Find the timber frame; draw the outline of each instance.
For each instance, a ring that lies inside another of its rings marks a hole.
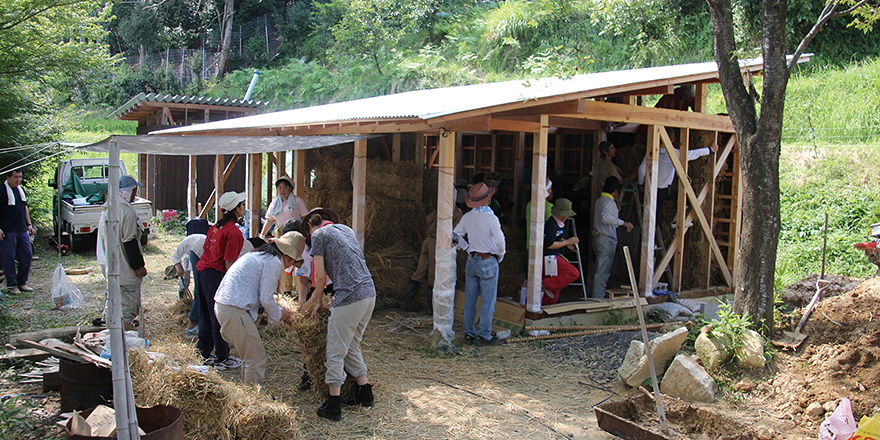
[[[691,221],[702,236],[707,257],[696,267],[686,268],[701,272],[700,291],[729,292],[735,279],[734,263],[737,253],[742,207],[738,146],[733,125],[728,116],[705,113],[708,85],[718,81],[718,71],[645,81],[507,103],[429,117],[410,115],[350,118],[317,122],[301,121],[247,125],[244,120],[237,126],[197,126],[182,130],[168,130],[160,135],[301,136],[339,134],[380,134],[392,136],[392,160],[401,160],[401,133],[415,133],[416,161],[427,167],[438,167],[438,202],[437,255],[448,253],[453,245],[445,237],[451,237],[453,200],[452,183],[463,175],[459,157],[470,149],[485,148],[489,164],[481,169],[495,171],[499,148],[513,149],[514,163],[504,165],[515,179],[525,171],[527,143],[531,137],[531,181],[524,198],[531,200],[528,265],[526,316],[541,314],[541,272],[544,207],[543,198],[548,170],[548,152],[553,151],[554,173],[565,171],[567,150],[561,148],[560,134],[573,134],[582,136],[577,159],[589,167],[598,162],[597,144],[608,137],[609,129],[625,124],[641,126],[646,132],[647,165],[643,203],[639,291],[643,296],[652,296],[654,287],[668,267],[672,266],[671,290],[682,291],[685,228],[679,228],[664,255],[655,257],[654,233],[656,221],[658,157],[662,148],[668,154],[678,176],[679,194],[675,209],[679,217]],[[679,160],[668,131],[671,127],[681,131],[680,149],[686,156],[690,131],[711,132],[719,150],[712,154],[706,183],[695,189],[688,178],[688,162]],[[366,139],[354,146],[353,191],[353,226],[363,248],[365,199]],[[645,96],[669,94],[679,85],[694,86],[696,102],[693,112],[648,107],[644,106]],[[293,160],[293,173],[297,189],[306,188],[304,153],[296,151]],[[434,291],[452,290],[446,268],[437,261]],[[473,136],[484,136],[485,145],[473,148],[463,144],[463,138]],[[730,215],[723,219],[715,218],[716,202],[724,200]],[[742,66],[743,75],[760,74],[763,64]],[[722,176],[726,181],[726,190],[718,197],[716,189]],[[514,199],[518,201],[521,184],[513,184]],[[499,136],[511,136],[513,141],[502,146]],[[601,187],[593,176],[592,188]],[[555,145],[550,145],[551,136],[555,136]]]

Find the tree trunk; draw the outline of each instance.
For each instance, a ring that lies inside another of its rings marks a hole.
[[[223,28],[220,60],[218,66],[218,77],[222,78],[225,76],[231,44],[231,40],[233,25],[234,0],[226,0],[223,21]]]
[[[772,337],[774,333],[773,314],[774,275],[780,228],[779,171],[780,146],[785,93],[789,75],[785,55],[785,0],[768,0],[763,2],[762,17],[762,48],[764,67],[763,97],[760,116],[756,112],[755,103],[756,93],[750,95],[739,67],[734,37],[732,10],[730,0],[709,0],[715,44],[715,58],[719,68],[720,83],[741,149],[740,162],[743,190],[742,234],[735,266],[735,291],[733,309],[736,313],[749,316],[756,328],[766,336]],[[751,79],[746,78],[752,91]]]

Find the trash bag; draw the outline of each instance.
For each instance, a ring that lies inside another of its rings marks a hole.
[[[844,440],[850,437],[858,427],[854,419],[851,407],[851,403],[849,399],[844,397],[833,412],[820,426],[818,438],[821,440]]]
[[[78,288],[67,276],[61,263],[59,263],[53,273],[53,280],[51,292],[51,297],[53,301],[58,309],[67,309],[76,308],[83,304],[84,298],[81,292]]]

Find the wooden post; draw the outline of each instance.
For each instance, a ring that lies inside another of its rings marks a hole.
[[[189,168],[188,191],[187,218],[190,219],[196,218],[199,214],[197,210],[197,156],[191,155],[189,157]]]
[[[730,205],[735,207],[735,211],[731,216],[733,223],[730,228],[730,232],[732,236],[732,246],[728,253],[728,259],[729,265],[736,269],[737,265],[733,264],[736,260],[740,244],[740,239],[742,227],[743,198],[742,175],[740,164],[740,150],[738,142],[733,146],[733,157],[732,161],[733,165],[732,174],[733,184],[732,193],[736,199]],[[737,279],[737,274],[734,270],[732,277],[734,283]],[[736,135],[732,134],[733,141],[736,139]]]
[[[400,162],[401,150],[401,133],[394,133],[392,137],[392,161],[395,163]]]
[[[522,185],[524,166],[524,149],[526,132],[519,132],[516,136],[514,144],[513,188],[513,195],[516,207],[519,211],[523,210],[526,203],[522,194]]]
[[[682,128],[680,131],[680,152],[679,157],[684,159],[682,162],[682,166],[685,172],[683,176],[679,176],[679,190],[676,211],[677,213],[678,225],[674,233],[674,238],[676,245],[673,263],[673,269],[672,290],[676,292],[681,292],[681,280],[683,267],[684,245],[684,239],[686,231],[687,195],[684,186],[684,181],[688,179],[687,170],[688,170],[689,132],[689,128]],[[714,167],[710,167],[709,172],[711,175]],[[709,255],[708,252],[703,255]],[[707,260],[711,261],[711,257]]]
[[[352,228],[356,235],[361,248],[364,249],[365,239],[365,196],[367,157],[367,139],[356,140],[354,147],[354,158],[352,174],[353,193],[352,214]]]
[[[456,256],[452,246],[453,210],[455,196],[454,191],[454,167],[456,144],[458,138],[454,132],[447,132],[439,137],[439,159],[437,203],[437,218],[435,252],[435,277],[433,291],[434,328],[439,334],[435,333],[435,339],[439,336],[448,341],[454,336],[452,329],[454,318],[455,276]]]
[[[307,185],[306,181],[307,175],[305,164],[305,150],[295,150],[293,153],[293,179],[295,187],[294,192],[297,196],[303,197],[306,191]]]
[[[557,176],[562,176],[564,173],[563,160],[564,162],[564,135],[563,135],[557,131],[555,135],[555,153],[554,174]]]
[[[417,164],[420,164],[424,167],[429,166],[428,159],[425,138],[425,133],[416,133],[415,160]]]
[[[275,152],[276,162],[276,169],[277,171],[276,180],[284,175],[289,175],[287,171],[286,155],[285,151]]]
[[[455,145],[459,147],[454,151],[455,173],[456,176],[464,176],[463,171],[463,163],[462,154],[463,156],[462,147],[463,149],[462,135],[459,131],[454,133],[455,139]],[[473,168],[473,173],[471,179],[477,172],[476,168]]]
[[[714,152],[709,155],[710,161],[710,165],[707,169],[707,185],[709,189],[706,200],[704,202],[702,207],[695,207],[695,209],[702,209],[709,223],[709,230],[713,231],[715,222],[714,209],[716,182],[716,175],[714,171],[716,163],[717,152]],[[703,282],[703,288],[708,289],[711,284],[711,269],[712,265],[711,248],[708,239],[703,241],[703,255],[706,256],[700,269]],[[715,132],[714,144],[717,145],[718,132]],[[728,261],[733,261],[728,253]],[[679,195],[686,197],[686,193]],[[730,237],[728,241],[734,238]],[[719,262],[720,265],[725,263]]]
[[[491,155],[490,172],[495,173],[496,171],[497,149],[497,134],[493,133],[491,136]],[[519,217],[515,209],[514,214],[514,218],[516,221]]]
[[[590,206],[592,212],[600,195],[604,182],[598,182],[599,178],[594,171],[600,160],[599,143],[605,140],[607,136],[605,130],[597,130],[592,133],[592,142],[590,168],[588,172],[591,177]],[[591,254],[593,236],[592,231],[592,218],[585,220],[590,223],[581,223],[590,225],[579,246],[581,250],[580,261],[589,261]],[[596,264],[587,264],[586,275],[584,279],[588,293],[592,294],[592,284],[596,269]],[[582,136],[582,143],[585,143],[585,136]],[[623,198],[621,190],[619,199]],[[587,254],[583,255],[586,248]],[[628,218],[627,221],[632,221]]]
[[[644,187],[644,198],[642,218],[640,268],[639,288],[643,295],[653,295],[653,278],[655,259],[655,244],[658,176],[658,161],[660,136],[658,131],[665,128],[660,126],[650,125],[647,129],[646,172]]]
[[[214,176],[215,196],[214,200],[215,212],[214,223],[217,223],[222,217],[219,201],[224,191],[223,190],[224,178],[223,180],[224,156],[222,155],[215,155]]]
[[[694,111],[701,113],[706,113],[707,107],[708,85],[707,83],[700,83],[695,85],[695,106]]]
[[[262,183],[262,153],[247,154],[248,166],[248,174],[246,187],[248,192],[247,197],[247,204],[251,214],[249,226],[251,236],[257,236],[261,230],[262,191],[261,185]]]
[[[536,313],[541,313],[542,290],[541,286],[543,259],[543,236],[545,208],[544,198],[547,174],[547,164],[549,125],[549,115],[540,115],[540,130],[535,137],[533,147],[531,200],[529,243],[528,279],[526,311]]]
[[[270,201],[274,199],[273,192],[274,186],[273,184],[275,179],[273,179],[273,168],[276,161],[274,154],[270,152],[265,154],[267,155],[266,161],[267,159],[266,167],[267,165],[266,178],[266,200]]]

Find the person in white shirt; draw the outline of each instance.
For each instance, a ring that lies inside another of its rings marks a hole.
[[[676,174],[674,166],[665,148],[659,148],[657,188],[658,192],[657,201],[657,211],[666,200],[676,200],[678,197],[678,185],[672,185]],[[687,151],[687,160],[691,161],[718,151],[718,146],[713,144],[711,147],[691,149]],[[638,181],[640,185],[644,185],[646,173],[647,159],[646,154],[638,169]],[[673,144],[676,140],[676,130],[671,130],[670,137]],[[674,149],[676,156],[680,157],[680,150]],[[673,221],[673,228],[677,221],[677,212]]]
[[[237,259],[225,274],[215,295],[215,313],[220,326],[221,337],[238,350],[242,360],[241,371],[242,381],[246,384],[259,384],[264,378],[268,363],[265,350],[255,322],[259,315],[259,307],[264,308],[270,323],[291,320],[291,310],[281,307],[275,302],[274,294],[281,271],[299,261],[305,241],[303,236],[297,232],[290,232]]]
[[[304,199],[292,193],[294,186],[291,180],[288,176],[281,176],[275,183],[278,196],[269,204],[266,215],[266,220],[259,237],[264,239],[275,224],[274,236],[279,238],[282,234],[282,229],[286,222],[293,219],[302,219],[308,212]]]
[[[465,343],[481,346],[500,344],[500,340],[491,333],[491,325],[494,313],[499,275],[499,264],[503,259],[506,252],[506,244],[499,220],[489,206],[495,189],[481,182],[472,186],[467,195],[466,203],[472,210],[463,215],[453,232],[459,239],[459,247],[469,253],[466,269],[465,302],[463,317]],[[476,302],[478,297],[482,298],[479,316],[479,328],[475,325],[476,311]]]
[[[593,281],[592,298],[597,299],[603,299],[606,295],[605,289],[610,273],[617,246],[617,227],[622,226],[626,227],[627,231],[631,231],[633,227],[632,223],[624,221],[619,218],[619,211],[615,199],[619,195],[622,185],[616,177],[612,176],[607,178],[604,184],[602,193],[595,205],[592,230],[593,230],[593,246],[597,261],[597,266]]]

